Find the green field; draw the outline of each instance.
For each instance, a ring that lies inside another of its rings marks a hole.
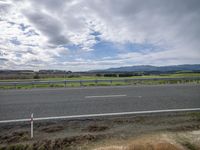
[[[160,80],[138,80],[123,82],[125,81],[116,81],[110,82],[112,81],[102,82],[90,82],[84,83],[80,82],[74,83],[67,83],[66,85],[63,83],[58,83],[52,84],[52,83],[28,85],[5,86],[0,86],[0,89],[21,89],[40,88],[45,88],[50,87],[54,88],[59,87],[71,87],[90,86],[112,86],[131,85],[143,85],[164,84],[193,83],[200,83],[200,80],[182,80],[176,79],[178,80],[173,80],[165,81],[167,80],[162,80],[162,78],[175,78],[194,77],[200,77],[200,73],[178,73],[174,74],[170,74],[152,75],[135,76],[129,77],[106,77],[100,76],[102,77],[92,76],[80,76],[61,78],[50,78],[32,79],[28,79],[8,80],[0,80],[0,82],[5,82],[12,81],[10,82],[31,81],[40,81],[40,80],[44,81],[57,80],[55,81],[64,80],[69,80],[67,81],[74,80],[80,81],[85,80],[108,80],[127,79],[150,79],[155,78]]]
[[[86,76],[70,77],[60,78],[62,77],[48,78],[32,79],[14,79],[0,80],[0,82],[7,81],[13,81],[11,82],[18,81],[32,81],[49,80],[98,80],[105,79],[109,80],[118,79],[126,79],[143,78],[147,79],[150,78],[174,78],[191,77],[200,77],[200,73],[176,73],[172,74],[168,74],[152,75],[135,76],[129,77],[107,77],[99,76],[101,77],[97,76]]]

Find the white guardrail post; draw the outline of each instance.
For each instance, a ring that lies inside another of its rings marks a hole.
[[[31,140],[33,137],[33,112],[31,115]]]
[[[66,87],[67,81],[65,79],[64,84],[65,89]]]

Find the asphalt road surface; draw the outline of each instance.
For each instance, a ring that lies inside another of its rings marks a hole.
[[[141,111],[169,109],[200,108],[200,85],[161,85],[151,86],[130,86],[108,87],[93,87],[71,88],[46,89],[12,90],[0,90],[0,121],[2,120],[17,119],[30,118],[31,113],[34,113],[34,117],[50,117],[68,115],[81,115],[88,114],[111,113]]]

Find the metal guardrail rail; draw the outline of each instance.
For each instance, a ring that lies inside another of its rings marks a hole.
[[[80,83],[80,85],[83,85],[83,83],[93,83],[97,84],[103,82],[113,83],[116,82],[124,82],[126,83],[136,81],[157,81],[161,80],[168,81],[175,81],[190,80],[188,81],[196,80],[200,80],[200,77],[185,77],[181,78],[141,78],[125,79],[108,79],[102,80],[104,79],[90,80],[61,80],[55,81],[57,80],[45,81],[27,81],[11,82],[0,82],[0,86],[13,86],[26,85],[30,85],[35,86],[33,85],[48,84],[64,84],[66,86],[67,84],[74,83]]]

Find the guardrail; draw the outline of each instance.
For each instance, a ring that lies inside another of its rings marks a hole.
[[[86,80],[62,80],[54,81],[56,80],[50,81],[31,81],[9,82],[0,82],[0,86],[16,86],[14,87],[25,85],[32,85],[34,87],[36,85],[42,85],[46,84],[48,85],[59,84],[63,84],[64,87],[67,87],[68,84],[78,83],[81,85],[79,86],[84,86],[84,83],[92,83],[96,84],[101,83],[109,83],[111,84],[117,82],[132,83],[140,81],[181,81],[189,81],[200,80],[200,77],[186,77],[182,78],[142,78],[124,79],[106,79]]]
[[[157,110],[142,111],[124,112],[109,113],[93,114],[87,114],[79,115],[65,116],[47,117],[33,118],[33,113],[32,113],[30,118],[23,119],[7,120],[0,120],[0,124],[14,123],[21,122],[30,122],[30,128],[31,138],[33,138],[34,132],[33,134],[34,130],[33,127],[34,121],[38,121],[53,120],[71,119],[91,118],[100,117],[116,116],[131,115],[138,115],[151,114],[162,113],[179,112],[191,112],[200,111],[200,108],[185,108],[181,109],[175,109]]]

